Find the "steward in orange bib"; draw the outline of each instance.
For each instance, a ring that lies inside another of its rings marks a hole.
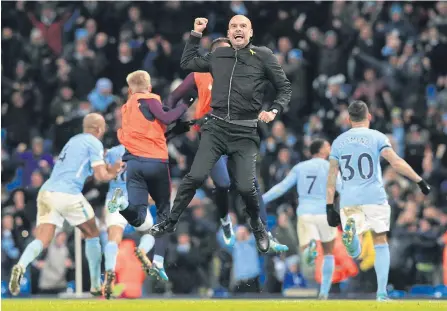
[[[119,203],[119,210],[126,220],[139,231],[148,231],[152,225],[152,219],[148,214],[147,204],[148,192],[154,200],[157,210],[157,219],[163,220],[167,219],[170,208],[170,190],[171,190],[167,147],[164,133],[167,125],[177,120],[185,113],[188,108],[186,104],[181,103],[174,110],[164,111],[159,95],[151,93],[150,75],[145,71],[138,70],[129,74],[126,80],[129,87],[129,96],[128,100],[121,109],[122,115],[122,126],[118,131],[118,138],[120,142],[126,149],[123,159],[127,165],[127,179],[128,203],[116,198],[115,193],[113,199],[124,203]],[[157,274],[163,279],[168,280],[163,267],[163,263],[169,236],[164,236],[155,239],[155,255],[151,270]]]

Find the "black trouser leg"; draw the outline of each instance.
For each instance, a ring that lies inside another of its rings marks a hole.
[[[262,194],[259,183],[257,178],[255,178],[255,185],[258,195],[259,206],[260,212],[260,216],[261,220],[266,227],[267,225],[267,210],[262,198]]]
[[[257,134],[256,129],[254,129],[255,136],[251,137],[245,133],[247,137],[236,136],[229,145],[229,151],[228,168],[233,179],[236,188],[240,194],[246,206],[246,211],[250,218],[250,223],[253,228],[257,228],[259,223],[260,210],[258,194],[255,185],[256,164],[256,160],[258,152],[259,142],[259,137]]]
[[[178,189],[171,212],[170,219],[173,221],[177,222],[183,212],[188,206],[195,194],[197,188],[201,186],[209,174],[214,165],[225,151],[225,139],[213,123],[214,120],[209,120],[202,128],[202,134],[198,150],[196,154],[190,171],[184,178]]]
[[[227,156],[221,156],[212,169],[210,173],[210,176],[212,179],[216,188],[214,189],[215,200],[218,210],[219,218],[224,220],[227,216],[229,211],[229,197],[230,179],[227,166]]]

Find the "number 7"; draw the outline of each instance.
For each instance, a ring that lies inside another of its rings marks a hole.
[[[310,194],[311,191],[315,182],[317,176],[306,176],[307,179],[312,179],[312,181],[308,190],[308,194]]]

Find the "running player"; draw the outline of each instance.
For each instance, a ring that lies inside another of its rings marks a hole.
[[[194,91],[198,92],[198,100],[194,116],[194,120],[199,120],[196,125],[197,129],[199,123],[204,122],[204,118],[211,112],[212,90],[213,79],[210,73],[201,73],[195,72],[188,75],[182,83],[170,95],[166,101],[167,107],[175,107],[178,101]],[[226,245],[231,246],[235,244],[235,237],[230,218],[228,214],[229,200],[230,177],[227,166],[227,156],[222,156],[216,163],[211,171],[210,176],[214,183],[215,187],[215,201],[218,208],[220,221],[221,221],[224,241]],[[267,214],[265,205],[261,198],[261,193],[258,181],[255,181],[259,196],[260,212],[261,219],[265,225],[267,221]],[[222,37],[213,41],[210,48],[211,52],[220,47],[231,46],[230,39]],[[288,250],[287,246],[278,243],[269,233],[271,240],[269,251],[276,252],[283,252]]]
[[[98,229],[96,225],[94,210],[82,194],[82,189],[87,178],[93,174],[98,181],[107,182],[115,178],[121,168],[121,160],[116,161],[113,165],[106,166],[103,156],[104,155],[103,146],[100,140],[105,133],[106,125],[104,118],[100,114],[92,113],[86,116],[83,121],[83,133],[73,137],[66,143],[52,172],[50,177],[40,189],[37,199],[37,220],[36,239],[29,244],[24,251],[18,263],[13,267],[9,286],[10,292],[14,295],[18,295],[20,291],[20,282],[28,265],[38,257],[44,248],[48,247],[54,236],[56,227],[61,227],[66,219],[71,226],[76,226],[83,232],[85,239],[85,251],[88,262],[91,281],[91,293],[96,296],[101,294],[101,262],[102,256]]]
[[[106,207],[106,224],[108,229],[108,241],[104,249],[105,265],[105,270],[104,295],[108,300],[111,297],[113,290],[115,278],[115,269],[118,252],[118,246],[122,239],[124,229],[128,223],[127,220],[118,212],[110,213]],[[146,255],[153,247],[155,242],[154,237],[148,234],[145,234],[141,237],[139,246],[136,248],[135,253],[137,257],[141,262],[148,275],[149,273],[150,264]],[[109,183],[109,190],[106,196],[106,205],[107,207],[109,201],[113,199],[113,194],[122,191],[121,195],[127,200],[127,192],[126,185],[127,173],[124,168],[118,175],[118,176]],[[122,158],[125,152],[125,149],[123,145],[118,145],[107,151],[105,158],[107,163],[114,163]],[[149,212],[147,217],[151,216]],[[115,190],[120,189],[120,191]]]
[[[126,149],[123,159],[127,165],[127,180],[126,184],[129,202],[126,197],[120,195],[121,189],[117,188],[107,206],[111,213],[119,210],[129,224],[135,227],[137,231],[145,232],[151,228],[153,221],[147,210],[148,194],[154,199],[157,210],[157,220],[162,221],[167,219],[170,208],[170,194],[171,190],[168,157],[168,152],[165,135],[166,126],[178,119],[185,113],[188,108],[186,104],[182,103],[172,110],[164,111],[159,95],[151,93],[151,84],[150,75],[145,71],[140,70],[130,73],[126,78],[129,88],[129,99],[121,109],[122,113],[122,126],[118,131],[118,138],[120,142]],[[155,255],[152,265],[145,254],[141,253],[140,261],[146,263],[145,270],[163,280],[168,281],[164,266],[164,258],[169,238],[169,234],[155,239]]]
[[[388,203],[383,184],[380,162],[380,156],[384,157],[396,171],[417,183],[422,192],[426,195],[430,192],[430,186],[402,159],[394,151],[387,137],[378,131],[369,129],[371,117],[366,104],[361,101],[354,101],[347,107],[352,128],[338,137],[333,143],[330,158],[330,165],[327,186],[327,209],[333,209],[333,203],[337,176],[339,169],[342,177],[342,187],[340,195],[340,216],[343,227],[343,242],[350,256],[357,258],[361,252],[361,244],[358,235],[372,229],[375,248],[375,269],[377,277],[377,300],[382,301],[388,300],[386,286],[387,286],[390,263],[390,254],[387,242],[387,231],[389,231],[391,209]]]
[[[314,266],[317,254],[316,247],[316,240],[321,240],[324,254],[322,273],[322,279],[319,296],[320,299],[327,299],[330,290],[334,268],[334,259],[333,252],[334,242],[336,235],[336,228],[330,227],[326,217],[326,185],[329,168],[329,162],[327,161],[331,148],[329,143],[322,139],[315,139],[310,146],[310,151],[312,159],[302,162],[294,166],[286,178],[263,195],[263,199],[266,204],[276,199],[284,194],[291,188],[296,185],[299,198],[299,204],[297,210],[298,221],[297,226],[300,248],[303,255],[302,265]]]

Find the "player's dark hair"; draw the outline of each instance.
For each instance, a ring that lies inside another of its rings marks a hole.
[[[350,118],[352,122],[360,122],[366,119],[367,118],[368,110],[367,104],[363,101],[355,100],[350,103],[348,107],[348,111]]]
[[[313,140],[309,148],[311,155],[314,155],[319,153],[323,145],[326,141],[325,139],[319,138],[314,140]]]
[[[217,49],[217,45],[224,43],[227,43],[231,45],[231,43],[229,39],[225,37],[219,37],[212,41],[210,48],[211,53],[216,47]]]

